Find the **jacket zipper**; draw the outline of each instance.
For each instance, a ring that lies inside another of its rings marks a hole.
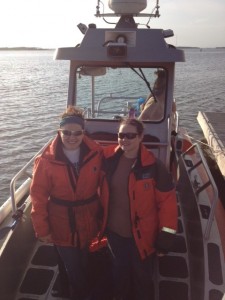
[[[96,151],[83,162],[82,163],[80,166],[80,169],[86,164],[93,158],[97,155],[97,151]]]
[[[141,239],[141,234],[139,229],[138,228],[138,222],[140,221],[140,217],[138,216],[137,211],[135,211],[134,226],[137,233],[138,238]],[[132,228],[131,229],[133,228],[131,216],[131,207],[130,202],[132,201],[129,201],[130,212],[130,216],[131,224]],[[136,195],[134,190],[133,192],[133,196],[132,200],[135,201],[136,199]],[[129,194],[130,195],[129,193],[129,188],[130,176],[129,174],[128,183],[128,196]],[[133,229],[132,231],[132,235],[134,239],[135,240],[133,232]],[[129,198],[130,200],[130,196],[129,196]],[[131,175],[131,172],[130,173]]]
[[[76,192],[76,183],[78,182],[75,182],[72,174],[71,167],[71,166],[67,164],[67,169],[69,176],[70,182],[73,189],[74,193]],[[81,168],[93,158],[93,157],[97,155],[97,151],[95,151],[85,162],[81,164],[79,170],[81,170]],[[74,174],[74,175],[77,181],[78,177],[78,174]]]

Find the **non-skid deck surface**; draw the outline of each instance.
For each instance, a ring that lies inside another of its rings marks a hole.
[[[168,255],[155,260],[155,264],[154,281],[148,281],[152,288],[152,295],[151,299],[160,300],[191,300],[199,298],[191,298],[190,283],[190,267],[188,263],[188,254],[186,237],[183,220],[182,213],[180,206],[179,196],[177,194],[178,208],[178,230],[173,249]],[[59,289],[59,282],[57,260],[56,252],[52,245],[46,245],[38,242],[32,255],[24,277],[19,289],[16,300],[36,300],[34,299],[45,300],[68,299],[67,297],[61,298],[53,296],[51,291]],[[111,285],[110,262],[108,249],[103,249],[103,251],[93,254],[90,259],[90,277],[95,288],[95,295],[91,300],[112,300]],[[210,300],[221,300],[221,293],[215,289],[210,289]],[[190,249],[193,256],[201,250],[202,246],[195,242]],[[190,230],[195,237],[198,232],[196,225],[189,224]],[[221,279],[218,275],[211,280],[217,284],[221,284]],[[195,267],[197,280],[201,268]],[[215,266],[217,275],[219,268],[214,259]],[[131,292],[130,300],[134,299]],[[196,280],[197,285],[202,284]],[[214,254],[209,256],[216,257]],[[198,262],[195,263],[198,267]]]
[[[39,299],[58,299],[51,296],[51,292],[54,286],[58,281],[57,279],[58,275],[57,259],[55,254],[54,247],[50,245],[44,245],[38,242],[37,244],[32,258],[27,269],[18,293],[17,298],[18,300]]]
[[[177,239],[174,246],[173,252],[169,255],[156,260],[155,282],[154,283],[150,280],[149,284],[152,286],[152,299],[167,300],[173,299],[174,300],[188,300],[189,289],[188,285],[189,279],[188,269],[186,257],[187,252],[182,223],[179,221],[179,227]],[[49,245],[44,245],[38,242],[21,285],[16,299],[19,300],[37,299],[41,300],[47,299],[51,300],[62,299],[68,299],[67,297],[61,298],[52,295],[52,290],[57,290],[59,287],[59,282],[57,260],[56,253],[53,246]],[[110,262],[108,251],[103,251],[100,253],[96,253],[90,260],[90,266],[91,278],[94,278],[94,284],[97,288],[93,300],[112,300],[112,293],[110,293],[111,285],[111,276],[108,271]],[[132,294],[130,299],[132,300]]]
[[[186,237],[183,220],[178,196],[178,209],[179,213],[178,222],[178,230],[174,246],[169,255],[163,257],[155,260],[155,264],[154,281],[149,280],[149,284],[152,288],[152,295],[151,300],[195,300],[204,299],[201,297],[192,297],[190,288],[191,280],[195,288],[196,295],[199,289],[203,290],[203,282],[199,282],[199,273],[201,273],[201,267],[204,262],[199,264],[199,260],[195,261],[195,265],[190,269],[188,262],[188,253]],[[47,245],[37,242],[36,246],[31,257],[23,279],[18,291],[16,299],[12,300],[51,300],[68,299],[68,297],[55,297],[51,292],[59,289],[59,281],[57,260],[57,256],[53,245]],[[89,273],[91,279],[90,283],[95,287],[95,293],[91,300],[112,300],[111,284],[110,263],[109,253],[106,247],[100,252],[91,255]],[[209,276],[214,285],[209,285],[209,300],[222,300],[222,293],[214,287],[221,286],[222,275],[220,274],[221,264],[216,261],[215,257],[219,257],[218,253],[210,253],[213,252],[218,252],[218,247],[210,243],[210,250],[208,248],[209,256],[215,259],[207,261],[215,272],[209,272]],[[202,243],[197,243],[196,238],[198,231],[195,224],[188,224],[188,226],[193,235],[194,241],[190,248],[191,256],[196,256],[202,250]],[[190,272],[196,280],[190,279]],[[129,300],[133,300],[132,292]]]

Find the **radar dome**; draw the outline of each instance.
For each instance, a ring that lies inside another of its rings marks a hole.
[[[108,2],[109,8],[113,10],[115,13],[120,14],[136,14],[143,10],[147,7],[147,0],[109,0]]]

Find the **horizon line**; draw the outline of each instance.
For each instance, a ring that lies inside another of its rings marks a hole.
[[[54,50],[58,48],[60,48],[61,47],[53,48],[48,48],[36,47],[32,47],[20,46],[18,47],[0,47],[0,50],[4,51],[17,50]],[[225,48],[225,46],[215,47],[206,47],[190,46],[176,46],[176,48],[182,48],[199,49],[221,49]]]

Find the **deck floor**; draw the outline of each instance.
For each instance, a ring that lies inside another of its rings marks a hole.
[[[225,178],[225,113],[215,112],[199,112],[197,119],[202,129],[204,135],[209,145],[213,150],[213,153],[217,162],[219,168],[224,178]]]

